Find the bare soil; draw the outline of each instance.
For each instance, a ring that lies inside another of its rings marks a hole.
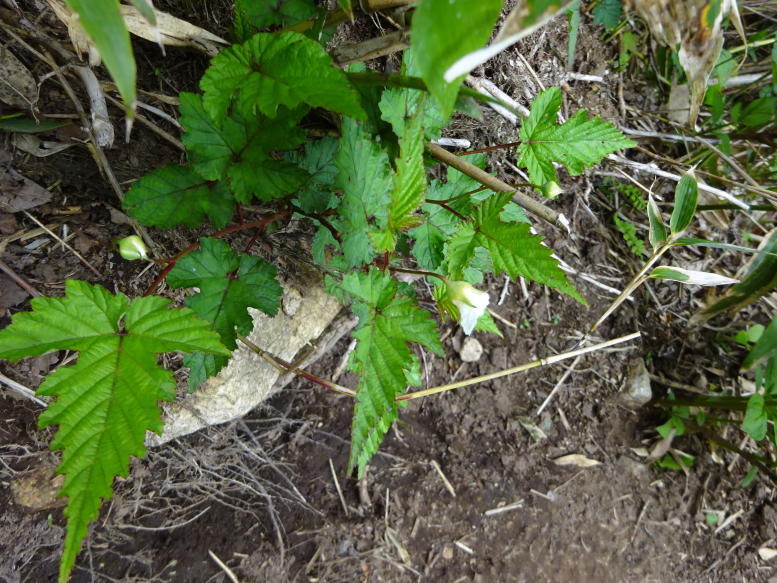
[[[645,463],[643,451],[655,445],[662,412],[656,408],[628,409],[620,398],[632,360],[644,357],[656,378],[698,386],[734,386],[742,353],[724,353],[714,329],[689,328],[686,321],[704,298],[703,292],[658,284],[622,307],[598,332],[602,340],[640,330],[640,342],[584,357],[573,370],[559,365],[409,403],[361,482],[346,474],[352,401],[297,380],[242,421],[205,430],[154,450],[144,460],[133,460],[129,479],[117,480],[116,495],[105,505],[73,572],[72,582],[140,581],[195,583],[231,581],[220,559],[239,581],[404,582],[571,582],[777,581],[773,566],[759,557],[759,547],[777,547],[777,513],[773,510],[774,484],[760,475],[746,488],[739,486],[749,467],[744,460],[714,449],[698,436],[685,436],[673,445],[697,457],[690,471],[667,471]],[[54,192],[54,200],[29,212],[61,234],[63,224],[77,234],[72,243],[100,273],[99,278],[68,251],[52,242],[30,250],[30,239],[8,243],[1,259],[44,295],[61,295],[66,278],[79,278],[138,296],[154,277],[117,257],[110,240],[131,233],[118,212],[119,204],[85,146],[39,160],[15,150],[6,134],[0,134],[0,148],[12,154],[14,168]],[[37,405],[0,391],[0,581],[10,583],[55,581],[65,521],[56,499],[55,456],[47,450],[53,432],[36,428]],[[427,387],[496,371],[569,349],[614,297],[579,278],[573,280],[590,306],[586,307],[539,286],[491,280],[488,285],[504,338],[476,334],[485,351],[478,362],[463,363],[458,352],[465,337],[452,322],[442,323],[446,358],[422,355]],[[659,97],[630,74],[612,73],[617,49],[601,42],[601,29],[584,19],[573,71],[606,78],[601,84],[563,80],[567,27],[562,18],[477,71],[524,104],[542,88],[564,83],[566,115],[581,107],[625,126],[633,125],[638,111],[658,111]],[[572,237],[538,224],[551,247],[568,263],[613,287],[622,288],[639,265],[612,224],[613,203],[599,190],[605,166],[582,177],[562,179],[565,192],[555,204],[573,221]],[[168,94],[194,89],[207,60],[182,52],[163,60],[154,45],[138,42],[142,89]],[[138,123],[129,144],[118,143],[106,153],[122,185],[163,164],[181,159],[181,152]],[[457,120],[448,136],[469,138],[476,148],[515,140],[516,129],[488,110],[483,121]],[[60,354],[0,366],[0,372],[32,387],[69,356]],[[188,2],[156,4],[220,34],[227,35],[224,17]],[[27,306],[28,294],[7,278],[0,280],[0,328]],[[151,232],[164,254],[173,254],[198,235],[193,231]],[[72,106],[52,80],[42,88],[43,112],[72,112]],[[24,213],[0,214],[2,235],[30,231],[36,227]],[[523,181],[511,167],[512,149],[492,155],[489,168],[507,181]],[[322,376],[334,376],[351,340],[345,338],[313,371]],[[554,459],[576,453],[600,463],[592,467],[560,466]],[[567,372],[559,391],[541,416],[535,412]],[[28,54],[26,64],[39,76],[48,72]],[[62,38],[63,29],[46,18],[41,23]],[[655,396],[666,394],[667,385],[654,381]],[[346,372],[338,381],[354,387],[355,378]],[[765,319],[757,308],[741,317]],[[711,512],[721,512],[717,525],[707,522]],[[157,121],[165,130],[177,135],[172,125]],[[173,116],[176,108],[157,104]],[[352,35],[368,35],[363,25]]]

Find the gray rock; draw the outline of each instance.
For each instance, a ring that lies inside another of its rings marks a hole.
[[[652,399],[652,393],[649,374],[641,357],[633,360],[630,366],[623,390],[619,396],[621,401],[625,406],[635,409],[645,405]]]

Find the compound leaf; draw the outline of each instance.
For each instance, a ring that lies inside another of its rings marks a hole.
[[[448,271],[452,279],[461,279],[465,268],[474,256],[477,248],[482,247],[487,250],[495,273],[506,272],[512,279],[520,275],[527,279],[549,286],[571,296],[581,303],[586,304],[585,300],[569,282],[548,247],[542,244],[542,237],[530,234],[530,225],[525,223],[504,223],[500,217],[502,210],[511,198],[510,193],[501,193],[487,199],[475,209],[473,224],[464,224],[448,243],[449,257]]]
[[[357,393],[353,424],[349,472],[356,466],[360,477],[392,423],[398,416],[396,397],[405,391],[418,365],[408,343],[417,342],[438,355],[443,355],[443,350],[435,324],[428,312],[419,307],[416,300],[406,295],[398,295],[398,283],[383,272],[373,268],[367,273],[353,272],[343,278],[342,289],[355,299],[354,311],[360,315],[360,323],[353,335],[358,342],[349,365],[360,377]]]
[[[292,109],[304,102],[313,107],[322,107],[363,120],[366,116],[357,93],[350,85],[345,73],[333,66],[331,58],[319,44],[295,31],[276,34],[259,33],[241,45],[235,45],[224,50],[215,57],[199,84],[204,93],[203,105],[213,119],[220,122],[225,118],[234,98],[237,109],[246,118],[258,111],[269,117],[275,117],[281,104]]]
[[[554,123],[561,105],[561,93],[559,88],[555,87],[542,92],[532,104],[529,117],[524,121],[519,134],[521,141],[518,151],[518,165],[527,168],[531,182],[540,186],[551,181],[558,182],[553,162],[560,163],[565,166],[571,175],[578,175],[614,151],[635,146],[634,142],[628,139],[615,127],[597,117],[589,119],[585,111],[580,111],[562,125]]]
[[[175,385],[172,374],[156,364],[156,353],[197,350],[228,356],[217,335],[189,309],[167,309],[171,301],[160,297],[137,298],[131,302],[123,294],[113,295],[102,287],[75,280],[67,280],[65,298],[36,298],[31,301],[32,311],[16,314],[8,327],[0,331],[0,357],[13,360],[64,349],[81,351],[76,365],[60,367],[41,384],[37,393],[58,397],[39,418],[41,427],[58,423],[59,429],[51,445],[52,449],[64,451],[57,471],[65,476],[61,493],[69,498],[64,513],[68,520],[59,580],[66,582],[91,521],[97,518],[102,499],[110,499],[114,476],[127,476],[130,456],[145,456],[144,438],[147,430],[161,432],[163,426],[157,401],[173,399]]]
[[[166,228],[182,225],[193,227],[201,224],[204,214],[208,216],[212,225],[217,229],[224,228],[234,213],[234,201],[231,193],[225,184],[220,182],[208,182],[190,167],[171,164],[148,174],[133,184],[132,188],[126,193],[123,204],[126,211],[134,218],[144,225]]]

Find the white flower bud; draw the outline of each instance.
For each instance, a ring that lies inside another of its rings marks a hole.
[[[461,281],[449,281],[447,284],[447,290],[449,298],[459,311],[459,320],[465,334],[470,335],[480,318],[486,310],[490,300],[488,293],[477,289],[467,282]]]

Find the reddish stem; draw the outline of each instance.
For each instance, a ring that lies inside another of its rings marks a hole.
[[[516,142],[511,142],[473,150],[457,153],[458,156],[463,156],[481,153],[484,153],[501,149],[507,149],[505,148],[516,147],[522,143],[518,141]]]
[[[231,233],[253,228],[262,229],[271,223],[282,218],[289,216],[289,211],[283,211],[256,221],[231,226],[216,232],[211,235],[213,237],[220,237]],[[164,267],[145,292],[143,296],[148,296],[152,294],[181,258],[187,255],[191,252],[199,248],[199,241],[195,241],[176,255],[170,259],[168,264]]]

